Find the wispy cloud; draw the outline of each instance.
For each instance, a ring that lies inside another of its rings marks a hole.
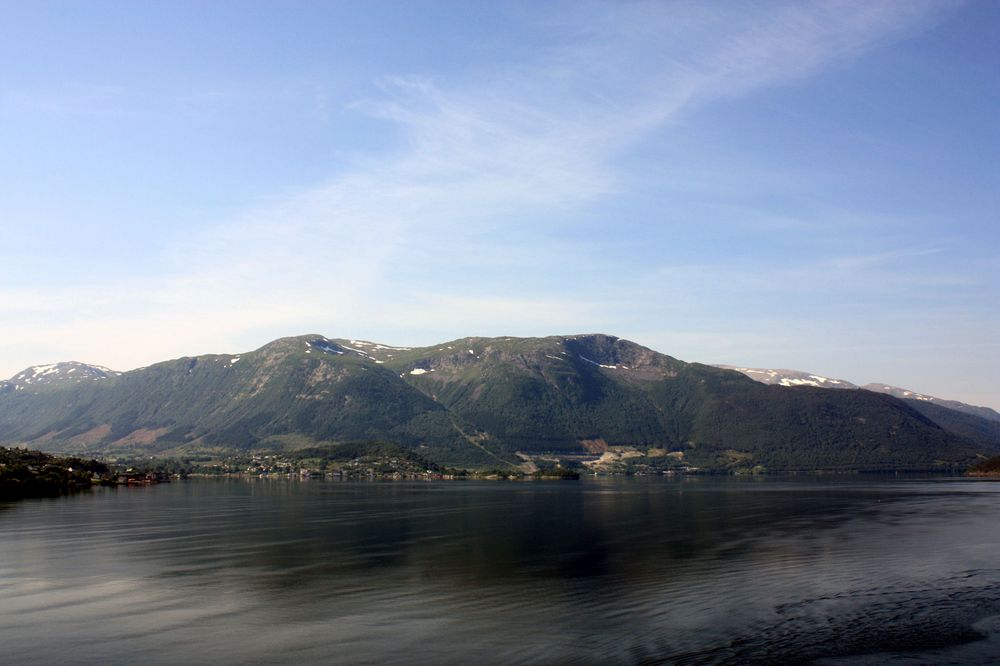
[[[936,3],[832,3],[775,5],[763,13],[755,6],[651,3],[580,5],[573,13],[532,17],[555,44],[511,68],[471,73],[461,82],[403,75],[384,78],[379,93],[354,105],[354,110],[382,120],[404,140],[397,153],[374,160],[359,157],[353,168],[325,183],[232,216],[164,248],[165,269],[125,283],[95,275],[68,289],[11,292],[0,289],[0,300],[15,323],[0,330],[0,348],[20,351],[1,363],[11,373],[28,357],[40,361],[71,357],[126,368],[177,354],[241,348],[274,335],[309,330],[375,337],[387,331],[417,331],[428,340],[466,332],[550,332],[555,329],[589,329],[614,309],[614,290],[589,292],[559,281],[559,271],[574,262],[600,264],[600,254],[575,255],[545,233],[551,220],[628,188],[615,169],[615,158],[647,136],[707,104],[804,77],[920,27],[941,11]],[[538,274],[538,294],[520,295],[505,293],[502,257],[516,257],[525,277]],[[502,258],[491,267],[478,262],[483,255]]]

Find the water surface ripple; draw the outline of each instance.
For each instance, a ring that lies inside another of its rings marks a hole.
[[[1000,484],[960,479],[814,478],[751,480],[709,478],[512,483],[497,482],[371,483],[269,480],[191,481],[138,489],[105,489],[74,497],[0,504],[0,643],[6,663],[278,664],[283,663],[507,663],[734,664],[757,663],[995,663],[1000,657]]]

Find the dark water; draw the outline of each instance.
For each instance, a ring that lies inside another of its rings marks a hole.
[[[0,505],[0,662],[17,664],[100,663],[186,664],[301,663],[990,663],[1000,661],[1000,483],[942,480],[812,479],[797,480],[664,479],[517,483],[506,482],[362,483],[272,481],[194,481],[137,489],[103,490],[80,496]]]

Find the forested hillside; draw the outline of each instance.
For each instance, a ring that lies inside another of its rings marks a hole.
[[[998,434],[952,412],[930,413],[891,396],[869,392],[763,385],[733,371],[681,361],[626,340],[606,335],[555,336],[543,338],[465,338],[422,349],[308,335],[281,339],[249,353],[180,358],[122,374],[104,372],[97,381],[57,381],[0,393],[0,441],[64,452],[154,452],[162,454],[234,450],[295,449],[326,444],[378,440],[405,446],[440,464],[476,467],[519,464],[533,456],[587,457],[622,448],[666,453],[679,466],[713,468],[739,465],[772,469],[926,469],[960,467],[1000,450]]]

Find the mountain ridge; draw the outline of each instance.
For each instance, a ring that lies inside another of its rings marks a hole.
[[[958,401],[928,395],[884,383],[873,383],[858,385],[846,380],[829,378],[804,371],[785,369],[754,368],[728,365],[716,365],[715,367],[737,371],[759,382],[766,384],[776,384],[784,386],[799,386],[806,385],[826,388],[847,389],[860,389],[889,394],[901,399],[931,403],[947,408],[995,421],[1000,423],[1000,413],[990,407],[974,405]]]
[[[677,468],[855,469],[944,469],[964,466],[1000,449],[1000,441],[974,417],[946,425],[896,397],[863,391],[847,392],[805,387],[789,389],[761,384],[740,373],[698,363],[688,363],[614,335],[586,334],[540,337],[466,337],[426,347],[403,347],[356,339],[307,334],[276,339],[250,352],[181,357],[94,381],[62,382],[0,393],[0,443],[28,445],[58,452],[137,452],[163,455],[197,451],[290,449],[365,441],[386,441],[408,447],[438,463],[474,467],[522,464],[547,457],[573,465],[587,457],[627,450]]]

